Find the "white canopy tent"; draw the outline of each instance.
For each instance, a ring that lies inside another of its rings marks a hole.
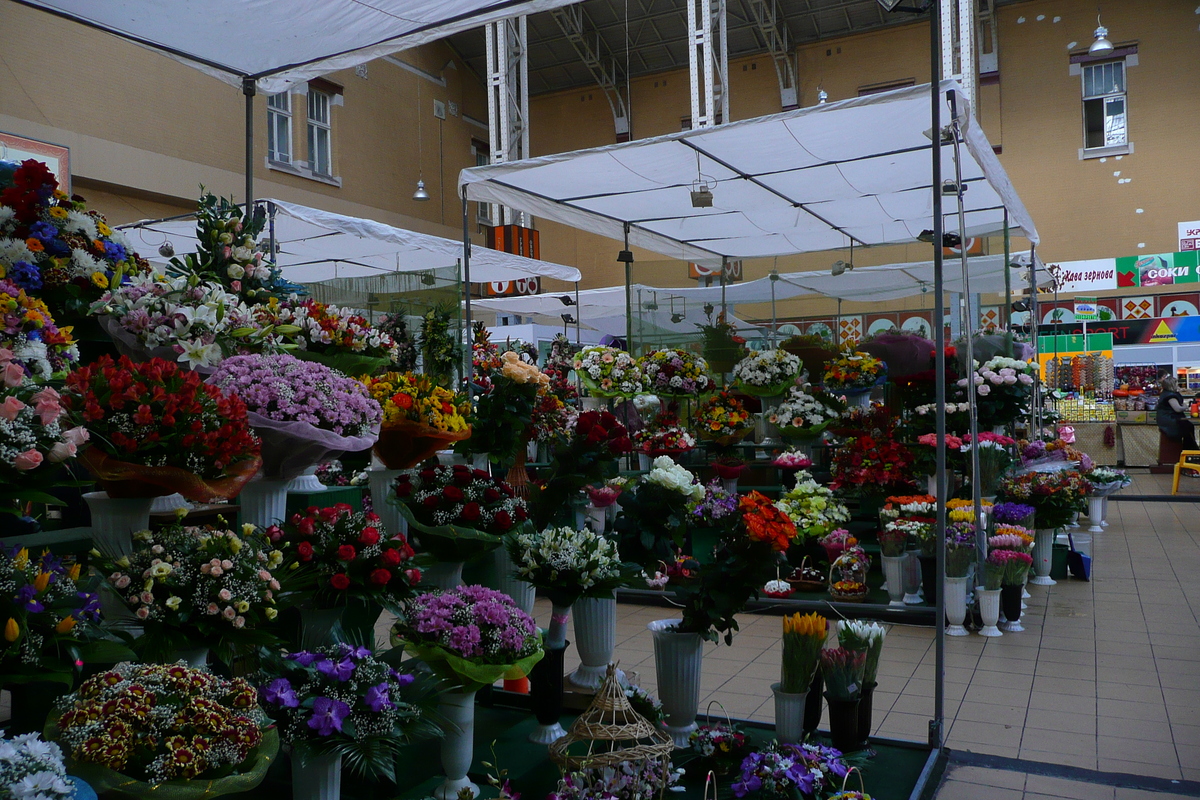
[[[351,278],[442,269],[458,265],[463,255],[463,242],[398,228],[371,220],[346,216],[277,200],[264,200],[269,212],[274,211],[273,231],[277,253],[276,261],[285,279],[297,283],[314,283],[339,278]],[[471,250],[471,280],[476,282],[511,281],[534,277],[550,277],[571,282],[580,280],[580,272],[574,268],[481,247]],[[138,252],[151,253],[151,260],[164,263],[167,259],[157,255],[157,247],[168,238],[179,252],[194,250],[196,243],[195,220],[178,218],[166,221],[140,222],[124,228]]]
[[[151,48],[234,86],[242,87],[247,79],[257,82],[257,89],[269,93],[283,92],[289,85],[354,66],[494,21],[561,7],[575,0],[374,0],[368,3],[361,0],[191,0],[187,2],[151,0],[14,0]]]
[[[780,114],[581,151],[471,168],[459,174],[464,201],[492,201],[673,257],[709,264],[731,259],[786,255],[858,246],[910,243],[934,228],[930,123],[931,86],[925,85],[800,109]],[[1038,232],[954,81],[943,81],[939,87],[941,103],[953,103],[964,143],[961,150],[967,237],[999,233],[1006,227],[1036,244]],[[702,183],[712,189],[712,207],[693,208],[690,191]],[[944,175],[954,175],[953,147],[940,148]]]

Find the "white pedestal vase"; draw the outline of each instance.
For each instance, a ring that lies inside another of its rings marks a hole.
[[[397,506],[390,502],[393,484],[402,470],[388,470],[376,457],[372,455],[372,464],[367,474],[374,513],[380,517],[380,522],[388,536],[406,532],[407,525]]]
[[[946,577],[944,588],[946,594],[945,598],[946,636],[967,636],[968,632],[964,625],[967,612],[967,577]]]
[[[513,599],[514,603],[526,613],[532,615],[535,599],[535,587],[531,584],[514,577],[515,566],[505,547],[501,546],[494,550],[492,554],[494,571],[493,588],[507,595]]]
[[[903,558],[903,569],[902,584],[904,593],[902,601],[904,605],[918,605],[923,603],[920,593],[921,587],[921,574],[919,558],[915,552],[907,552]]]
[[[649,454],[645,453],[638,453],[638,467],[640,471],[650,471],[652,464],[652,460]]]
[[[925,479],[926,481],[927,493],[928,495],[936,498],[938,496],[937,487],[937,475],[927,475]]]
[[[427,589],[439,589],[444,591],[453,589],[463,584],[462,573],[464,562],[437,562],[422,571],[421,586]]]
[[[111,498],[105,491],[84,493],[83,498],[87,502],[91,515],[93,544],[106,556],[114,559],[133,553],[132,532],[149,529],[149,515],[154,498]]]
[[[241,518],[244,523],[250,523],[260,527],[264,527],[283,522],[286,518],[287,495],[292,481],[283,479],[267,479],[260,472],[243,487],[238,497],[238,502],[241,509]]]
[[[738,478],[721,478],[722,487],[725,491],[735,495],[737,494]]]
[[[882,559],[890,606],[905,606],[904,566],[906,561],[906,556],[882,556]]]
[[[594,691],[602,684],[615,647],[616,629],[616,598],[581,598],[573,606],[574,616],[573,623],[575,644],[582,664],[576,669],[565,678],[571,686]]]
[[[302,762],[293,752],[292,759],[292,768],[293,800],[341,800],[342,755],[338,754],[311,754]]]
[[[175,493],[169,495],[153,498],[150,510],[150,514],[167,513],[175,512],[179,507],[190,511],[191,505],[181,494]]]
[[[1104,502],[1105,498],[1101,496],[1093,496],[1088,498],[1088,515],[1090,523],[1088,530],[1091,533],[1103,532],[1103,527],[1102,523],[1104,511]]]
[[[606,528],[607,512],[607,507],[601,508],[590,504],[586,507],[587,523],[588,527],[595,533],[604,533]]]
[[[655,620],[647,625],[653,636],[657,685],[665,717],[665,730],[671,737],[677,749],[689,747],[688,737],[697,727],[695,719],[698,712],[703,650],[703,641],[697,633],[682,633],[675,630],[682,619]]]
[[[472,797],[478,796],[480,788],[466,777],[473,759],[473,745],[476,692],[448,692],[441,695],[438,708],[439,714],[450,723],[441,743],[441,759],[445,780],[434,790],[433,795],[440,800],[456,800],[463,789],[469,790]]]
[[[977,587],[976,593],[979,603],[982,626],[978,634],[985,637],[998,637],[1003,635],[997,626],[1000,610],[1000,589],[988,590],[982,587]]]
[[[1106,496],[1102,498],[1101,513],[1101,519],[1100,523],[1102,527],[1108,527],[1109,524],[1107,518],[1108,502],[1109,498]]]
[[[803,724],[804,710],[808,693],[791,693],[781,691],[781,683],[775,683],[770,686],[774,694],[775,708],[775,726],[776,738],[783,743],[797,743],[803,741],[804,737]]]
[[[871,406],[871,398],[872,390],[868,389],[864,391],[860,390],[854,390],[846,392],[845,396],[847,407],[851,409],[857,408],[862,409],[869,409]]]
[[[1035,574],[1028,582],[1033,585],[1048,586],[1055,585],[1056,581],[1050,577],[1052,565],[1053,546],[1055,539],[1056,530],[1052,528],[1040,528],[1035,530],[1035,540],[1033,552],[1033,567]]]
[[[293,492],[298,492],[313,493],[326,491],[327,487],[315,476],[319,465],[315,464],[306,468],[303,473],[292,480],[288,487],[288,491]]]
[[[774,448],[783,446],[777,426],[769,422],[769,418],[774,411],[783,401],[784,395],[760,396],[762,411],[758,416],[756,423],[755,441],[765,448]]]

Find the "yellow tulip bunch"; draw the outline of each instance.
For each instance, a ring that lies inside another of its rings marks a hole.
[[[804,615],[798,613],[783,617],[783,652],[781,678],[781,691],[789,693],[800,693],[808,691],[817,667],[821,650],[827,636],[827,619],[819,614],[814,612]]]

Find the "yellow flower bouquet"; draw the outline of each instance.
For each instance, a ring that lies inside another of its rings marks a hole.
[[[406,469],[416,465],[447,445],[471,437],[471,428],[466,417],[470,407],[462,397],[437,384],[429,376],[419,373],[387,372],[375,377],[362,378],[370,394],[382,406],[383,416],[380,435],[373,452],[390,469]]]

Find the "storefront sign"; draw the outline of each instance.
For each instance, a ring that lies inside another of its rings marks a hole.
[[[1200,220],[1189,222],[1182,222],[1178,223],[1179,251],[1187,252],[1200,250]]]
[[[1125,257],[1116,259],[1117,288],[1161,286],[1196,282],[1200,279],[1197,272],[1197,251],[1187,253],[1176,253],[1160,254],[1137,257]]]
[[[1200,341],[1200,316],[1186,316],[1101,322],[1088,324],[1088,334],[1099,333],[1111,333],[1115,345],[1191,343]],[[1080,323],[1067,323],[1055,325],[1039,325],[1039,338],[1051,335],[1082,335],[1084,326]]]
[[[703,278],[710,279],[715,278],[719,279],[721,272],[720,265],[710,267],[697,264],[689,261],[689,277],[693,279]],[[727,283],[739,282],[743,280],[743,266],[741,260],[727,262],[725,266],[725,278]]]
[[[1097,299],[1094,297],[1077,297],[1074,301],[1074,316],[1076,321],[1094,321],[1098,319]]]
[[[1117,288],[1116,259],[1110,258],[1048,264],[1047,269],[1054,278],[1058,291],[1065,293],[1072,293],[1084,291],[1097,291]]]

